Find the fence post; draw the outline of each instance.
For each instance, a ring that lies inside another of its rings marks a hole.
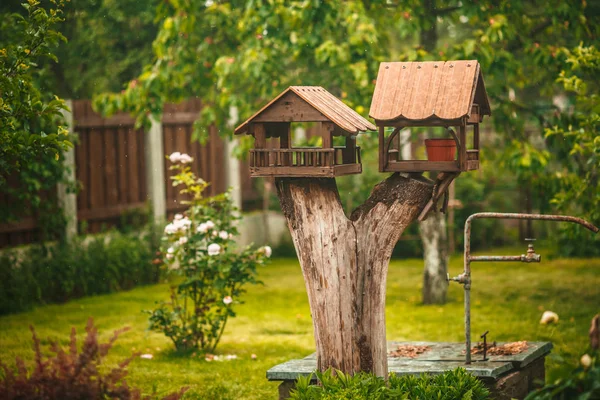
[[[233,138],[229,140],[225,138],[224,143],[224,150],[226,177],[226,187],[231,188],[231,197],[233,205],[241,211],[242,209],[242,192],[240,174],[240,163],[238,158],[233,155],[233,151],[239,144],[237,139]],[[230,109],[229,118],[227,122],[228,127],[233,130],[239,118],[237,107],[233,106]]]
[[[72,240],[77,234],[77,199],[75,193],[67,193],[67,184],[60,182],[57,186],[57,194],[58,202],[66,219],[65,232],[65,237],[67,241]],[[64,158],[63,163],[66,168],[64,179],[68,182],[75,182],[76,178],[75,169],[75,149],[71,148],[64,152]],[[70,110],[60,110],[65,120],[66,127],[72,137],[74,136],[73,127],[74,129],[73,116],[73,105],[71,100],[64,101]]]
[[[242,206],[242,195],[240,173],[240,164],[239,159],[232,154],[233,151],[237,145],[239,145],[236,139],[224,140],[224,149],[226,176],[226,186],[231,188],[231,198],[234,206],[241,210]]]
[[[163,143],[163,133],[162,122],[152,118],[152,124],[150,129],[144,136],[144,143],[146,163],[146,181],[148,197],[152,208],[153,217],[155,222],[162,222],[166,217],[166,193],[164,167],[165,157]]]

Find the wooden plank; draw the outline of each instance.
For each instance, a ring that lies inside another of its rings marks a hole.
[[[388,156],[385,152],[385,127],[383,126],[379,126],[378,143],[379,141],[379,172],[385,172],[388,164]]]
[[[468,161],[475,160],[479,160],[479,150],[467,150],[467,159]]]
[[[456,172],[460,171],[457,161],[443,161],[437,162],[425,160],[403,160],[401,161],[395,161],[389,162],[385,169],[386,172],[414,172],[437,171],[441,171]]]
[[[342,163],[345,164],[352,164],[356,162],[356,138],[354,137],[349,136],[347,137],[346,138],[346,145],[344,149],[342,149]]]
[[[459,126],[463,122],[463,118],[455,119],[444,119],[432,117],[426,120],[418,121],[403,120],[401,119],[393,121],[385,122],[387,121],[377,121],[378,125],[384,124],[387,126],[400,128],[409,127],[423,127],[440,126],[444,127],[453,126]]]
[[[254,144],[255,149],[263,149],[267,147],[266,138],[266,133],[264,125],[259,123],[255,123],[257,124],[252,124],[251,131],[255,139],[255,146]],[[256,166],[262,167],[266,165],[267,159],[267,155],[263,153],[258,153],[256,160]]]
[[[161,121],[163,125],[190,125],[194,123],[199,117],[199,112],[195,111],[191,112],[179,112],[167,113],[163,114]]]
[[[127,128],[119,127],[117,130],[117,138],[116,145],[118,164],[118,189],[119,203],[123,204],[128,202],[128,187],[127,160]]]
[[[35,219],[31,217],[27,218],[23,218],[16,222],[11,222],[0,224],[0,234],[19,232],[32,230],[37,228],[37,223]]]
[[[357,174],[362,172],[362,165],[360,164],[349,164],[345,165],[338,165],[334,166],[334,176],[339,176],[353,174]]]
[[[467,162],[467,169],[468,171],[473,170],[478,170],[479,168],[479,161],[477,160],[471,160]]]
[[[132,129],[127,129],[127,155],[126,153],[127,162],[126,166],[128,177],[128,203],[136,203],[140,201],[139,196],[139,184],[137,170],[138,159],[137,148],[137,142],[138,138],[136,132]]]
[[[327,117],[321,113],[296,94],[290,91],[283,96],[260,114],[253,118],[252,122],[309,122],[330,121]]]
[[[480,123],[482,117],[479,112],[479,106],[475,104],[474,104],[471,110],[471,112],[468,118],[467,122],[470,124],[476,124]]]
[[[435,66],[439,63],[426,62],[416,63],[416,65],[413,69],[412,79],[410,83],[410,89],[408,93],[404,93],[405,101],[403,116],[408,119],[413,120],[420,120],[428,118],[434,114],[434,99],[437,92],[437,88],[441,79],[441,73],[436,73],[441,69]]]
[[[122,214],[126,211],[130,211],[136,209],[143,209],[147,206],[145,202],[138,202],[136,203],[120,204],[86,210],[79,213],[81,219],[90,221],[103,220],[120,216]]]
[[[321,122],[319,131],[322,139],[322,149],[328,149],[333,148],[333,132],[335,128],[334,124],[330,122]],[[334,159],[334,154],[327,153],[323,155],[323,162],[324,166],[330,166],[335,164]]]
[[[374,130],[376,127],[353,110],[336,97],[321,87],[301,86],[293,86],[291,89],[328,118],[332,122],[343,129],[348,134],[355,134],[361,131]]]
[[[462,124],[459,128],[459,133],[460,147],[458,150],[459,154],[458,155],[458,160],[461,171],[467,171],[467,155],[466,150],[467,152],[466,130],[466,126]]]
[[[215,189],[215,194],[224,193],[227,189],[226,184],[227,180],[226,175],[226,157],[223,157],[224,151],[224,140],[220,137],[218,129],[214,124],[211,127],[213,134],[213,138],[214,144],[212,156],[214,161],[212,163],[215,167],[215,171],[214,180],[211,182],[211,186]]]
[[[104,175],[105,173],[103,163],[103,132],[98,129],[91,129],[89,132],[89,149],[90,171],[90,177],[88,194],[89,198],[89,204],[91,209],[102,207],[105,205],[104,196]]]
[[[475,150],[479,150],[480,146],[479,126],[479,124],[475,124],[473,127],[474,132],[473,135],[473,146]]]
[[[291,149],[291,125],[289,123],[281,127],[280,142],[280,149]],[[282,165],[286,166],[290,166],[292,163],[292,159],[291,161],[292,154],[288,153],[284,153],[282,159]]]
[[[137,131],[137,143],[138,147],[139,161],[137,165],[138,169],[139,189],[139,197],[140,201],[148,201],[147,193],[146,170],[146,163],[145,140],[145,132],[141,129]]]
[[[107,118],[103,118],[101,115],[93,113],[93,115],[89,115],[74,117],[74,123],[77,128],[94,128],[111,127],[130,126],[134,126],[136,120],[128,114],[117,114]]]
[[[76,155],[76,169],[75,167],[76,178],[81,184],[81,189],[77,194],[77,209],[80,210],[89,208],[87,196],[89,189],[88,165],[90,161],[89,159],[88,146],[88,131],[78,131],[79,141],[75,147]]]
[[[275,177],[279,176],[284,177],[334,177],[334,166],[329,167],[293,166],[291,167],[250,167],[250,173],[252,177]]]
[[[104,133],[104,152],[105,156],[104,160],[105,168],[105,172],[104,176],[106,191],[106,200],[105,204],[110,205],[119,204],[118,193],[117,160],[116,152],[117,146],[116,140],[117,138],[116,131],[112,129]]]
[[[427,203],[422,210],[418,218],[419,221],[424,221],[427,217],[428,213],[434,208],[438,201],[448,188],[453,180],[460,174],[458,173],[444,173],[439,175],[436,181],[437,189],[436,193],[433,194],[431,199]]]

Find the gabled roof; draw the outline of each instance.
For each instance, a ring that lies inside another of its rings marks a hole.
[[[406,62],[381,62],[378,74],[369,115],[377,121],[423,121],[430,120],[455,121],[470,115],[473,103],[478,103],[481,115],[491,115],[491,110],[479,64],[477,60],[462,60],[460,61]]]
[[[362,131],[372,130],[376,130],[375,126],[326,90],[319,86],[290,86],[284,91],[234,130],[236,135],[248,133],[248,127],[251,122],[258,119],[262,122],[308,122],[329,120],[345,131],[351,133],[356,134]],[[311,113],[299,113],[289,109],[291,107],[290,102],[284,100],[296,96],[312,108],[317,112]],[[285,113],[271,119],[268,114],[268,110],[275,107],[277,105],[284,108]]]

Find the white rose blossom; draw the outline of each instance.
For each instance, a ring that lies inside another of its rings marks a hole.
[[[232,303],[233,301],[232,297],[230,296],[225,296],[223,299],[223,303],[226,305],[228,305]]]
[[[169,247],[167,250],[166,258],[169,260],[173,259],[175,250],[174,249],[173,247]]]
[[[226,240],[230,237],[229,236],[228,232],[224,231],[220,231],[222,232],[219,232],[219,237],[224,240]]]
[[[183,215],[181,214],[177,214],[174,216],[174,220],[179,220],[183,219]]]
[[[197,227],[196,232],[201,233],[206,233],[208,231],[208,227],[207,227],[206,223],[202,223]]]
[[[182,237],[178,240],[178,242],[181,246],[182,245],[187,243],[188,242],[188,238],[185,236],[184,236]]]
[[[177,163],[180,162],[181,158],[181,153],[179,152],[174,152],[169,156],[169,160],[173,163]]]
[[[208,255],[211,256],[217,255],[219,254],[221,250],[221,246],[220,245],[216,243],[213,243],[209,245],[207,249],[208,251]]]
[[[169,235],[172,234],[176,233],[178,230],[178,229],[173,223],[169,223],[165,228],[164,231],[164,233]]]
[[[267,258],[271,257],[272,253],[272,250],[270,246],[263,246],[263,247],[259,249]]]
[[[183,164],[191,163],[193,160],[193,158],[187,154],[183,153],[180,155],[179,162]]]
[[[210,230],[214,228],[215,226],[215,224],[210,220],[205,223],[208,231],[209,230]]]

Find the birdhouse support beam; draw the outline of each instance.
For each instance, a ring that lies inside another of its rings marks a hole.
[[[275,182],[282,210],[286,218],[301,265],[310,304],[317,350],[318,369],[323,371],[331,367],[350,373],[369,371],[381,376],[387,376],[387,350],[385,332],[385,301],[388,264],[395,245],[406,227],[418,217],[420,211],[431,197],[432,191],[431,182],[422,178],[410,178],[395,174],[377,185],[365,203],[352,212],[350,219],[345,215],[334,178],[276,178]]]

